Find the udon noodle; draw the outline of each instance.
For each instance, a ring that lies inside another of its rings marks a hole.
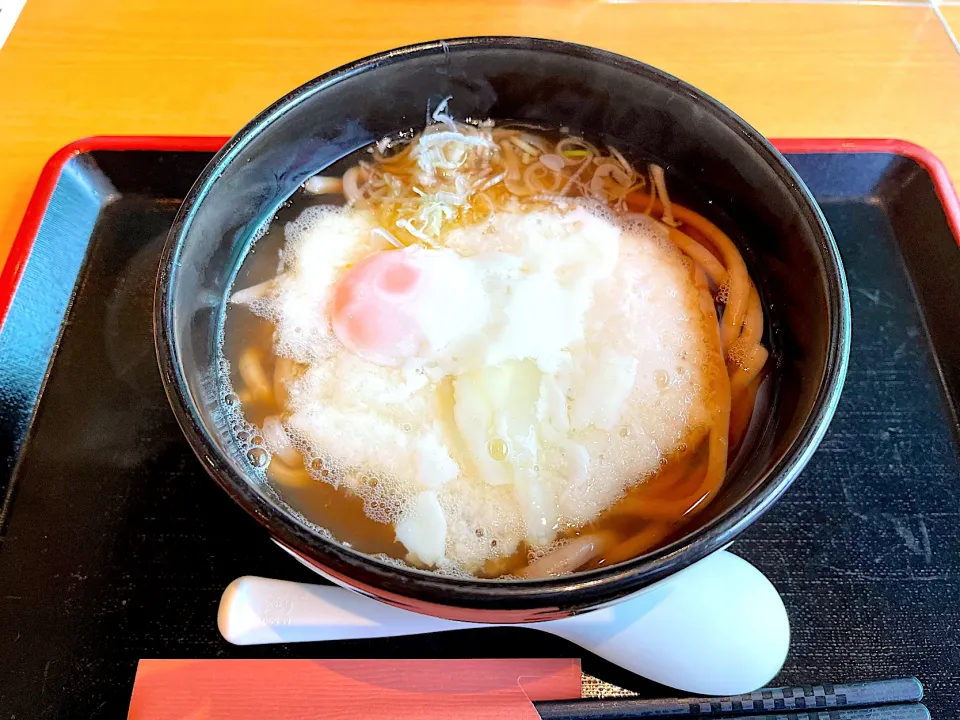
[[[643,554],[669,539],[718,495],[727,472],[729,457],[744,441],[767,363],[762,302],[736,246],[716,224],[670,199],[663,170],[655,164],[637,169],[619,150],[564,133],[545,134],[522,126],[456,123],[443,104],[426,130],[412,137],[386,139],[370,148],[340,176],[320,175],[305,183],[304,198],[315,196],[333,204],[341,194],[349,214],[323,220],[330,228],[363,219],[363,235],[378,248],[376,262],[401,263],[390,277],[406,278],[406,257],[443,260],[441,275],[458,277],[460,257],[474,257],[472,228],[505,228],[532,216],[540,223],[597,223],[595,233],[614,226],[626,239],[660,233],[670,247],[648,251],[676,253],[699,313],[712,330],[702,336],[702,381],[689,384],[705,396],[703,422],[691,420],[679,433],[638,476],[623,480],[573,512],[548,514],[555,526],[535,533],[528,523],[511,547],[495,531],[482,553],[452,566],[447,556],[457,557],[451,533],[431,562],[423,518],[444,514],[436,521],[457,524],[448,498],[436,504],[437,489],[397,500],[384,473],[352,465],[312,445],[308,417],[301,397],[317,372],[311,365],[316,348],[295,352],[284,338],[277,308],[285,300],[282,279],[307,251],[284,251],[280,276],[235,293],[231,301],[270,321],[260,332],[243,331],[245,314],[227,326],[229,360],[235,374],[226,394],[236,416],[237,437],[254,467],[262,468],[290,505],[358,549],[422,567],[489,577],[540,578],[617,563]],[[404,360],[391,354],[409,339],[401,334],[386,356],[369,351],[369,328],[355,326],[359,311],[338,321],[338,307],[358,308],[367,296],[342,287],[345,276],[363,280],[368,257],[336,267],[327,304],[333,329],[322,358],[337,356],[340,370],[372,364],[388,368],[368,377],[388,377]],[[520,357],[509,360],[507,374],[463,366],[463,358],[451,356],[456,372],[426,379],[437,398],[436,422],[453,417],[477,386],[486,393],[498,383],[507,383],[507,403],[527,391],[519,379],[538,372],[541,406],[549,372]],[[451,444],[449,478],[485,468],[463,461],[472,446],[462,438]],[[605,433],[590,428],[609,453],[635,430],[628,423]],[[498,462],[517,452],[516,441],[497,437],[486,442],[487,453]],[[490,476],[475,497],[503,498],[498,477]],[[401,432],[416,435],[418,416],[398,420]],[[675,380],[659,369],[652,378],[662,390]],[[590,472],[603,466],[604,454],[588,455]],[[471,276],[465,275],[452,290],[468,292]],[[383,333],[390,336],[407,316],[401,313]],[[515,469],[535,476],[540,466],[520,464]],[[458,415],[449,423],[463,430],[465,421]],[[573,454],[565,453],[562,467],[571,467]],[[451,246],[461,254],[447,264]],[[576,411],[568,389],[566,410]],[[384,509],[392,503],[402,508],[391,514]],[[428,376],[436,362],[422,364]],[[597,364],[600,374],[616,372]],[[507,547],[498,552],[496,537]],[[488,531],[477,525],[477,538]],[[336,382],[349,385],[349,375]]]

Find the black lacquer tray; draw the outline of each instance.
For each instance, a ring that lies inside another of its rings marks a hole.
[[[166,401],[155,365],[151,318],[155,272],[164,236],[182,197],[222,140],[211,138],[94,138],[63,150],[47,166],[0,284],[0,486],[0,693],[0,718],[125,718],[137,661],[149,657],[480,657],[581,656],[580,648],[537,631],[499,628],[391,640],[238,648],[225,643],[216,629],[216,608],[222,588],[239,575],[254,574],[293,580],[320,581],[288,556],[208,478],[182,438]],[[739,539],[733,549],[761,569],[782,593],[792,621],[793,645],[779,681],[796,684],[916,675],[925,683],[934,717],[960,717],[960,449],[956,411],[960,390],[960,252],[954,232],[960,227],[960,206],[941,166],[920,148],[892,141],[800,141],[777,143],[816,195],[836,236],[847,271],[853,306],[853,350],[846,388],[832,427],[808,468],[776,507]],[[647,694],[664,691],[588,655],[584,670]]]

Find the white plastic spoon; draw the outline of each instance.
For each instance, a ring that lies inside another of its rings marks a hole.
[[[673,688],[700,695],[729,695],[749,692],[768,683],[783,665],[789,645],[789,624],[782,600],[767,578],[746,561],[721,550],[689,568],[614,605],[567,618],[522,625],[562,637],[627,670]],[[387,637],[484,627],[478,624],[445,620],[400,609],[337,587],[296,583],[249,576],[231,582],[222,596],[218,615],[219,630],[230,643],[242,645]]]

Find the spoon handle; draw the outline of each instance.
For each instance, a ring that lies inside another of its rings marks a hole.
[[[436,632],[472,627],[469,623],[455,622],[403,610],[336,587],[290,582],[253,576],[243,576],[232,582],[222,594],[218,615],[218,626],[223,637],[233,644],[244,645],[389,637]]]

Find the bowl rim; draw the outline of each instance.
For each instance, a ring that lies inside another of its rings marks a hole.
[[[561,606],[580,609],[615,600],[673,574],[725,546],[770,508],[799,474],[816,449],[835,413],[848,367],[851,338],[851,314],[848,288],[839,252],[826,220],[808,188],[784,158],[759,132],[721,103],[685,82],[647,64],[605,50],[562,41],[516,36],[473,36],[419,43],[377,53],[334,69],[292,90],[257,115],[227,142],[205,168],[184,199],[171,228],[161,258],[154,303],[154,333],[161,378],[172,409],[192,449],[216,481],[283,545],[342,579],[416,601],[455,608],[521,610]],[[325,88],[380,66],[399,63],[417,56],[445,53],[458,48],[493,51],[514,49],[565,55],[623,69],[693,98],[699,105],[740,134],[779,177],[795,200],[814,235],[826,276],[829,343],[824,372],[814,406],[790,447],[732,508],[669,545],[623,563],[569,576],[534,580],[484,580],[447,576],[388,564],[323,538],[268,502],[220,450],[203,423],[190,398],[173,329],[173,292],[180,256],[198,208],[224,170],[252,139],[267,131],[276,119]]]

